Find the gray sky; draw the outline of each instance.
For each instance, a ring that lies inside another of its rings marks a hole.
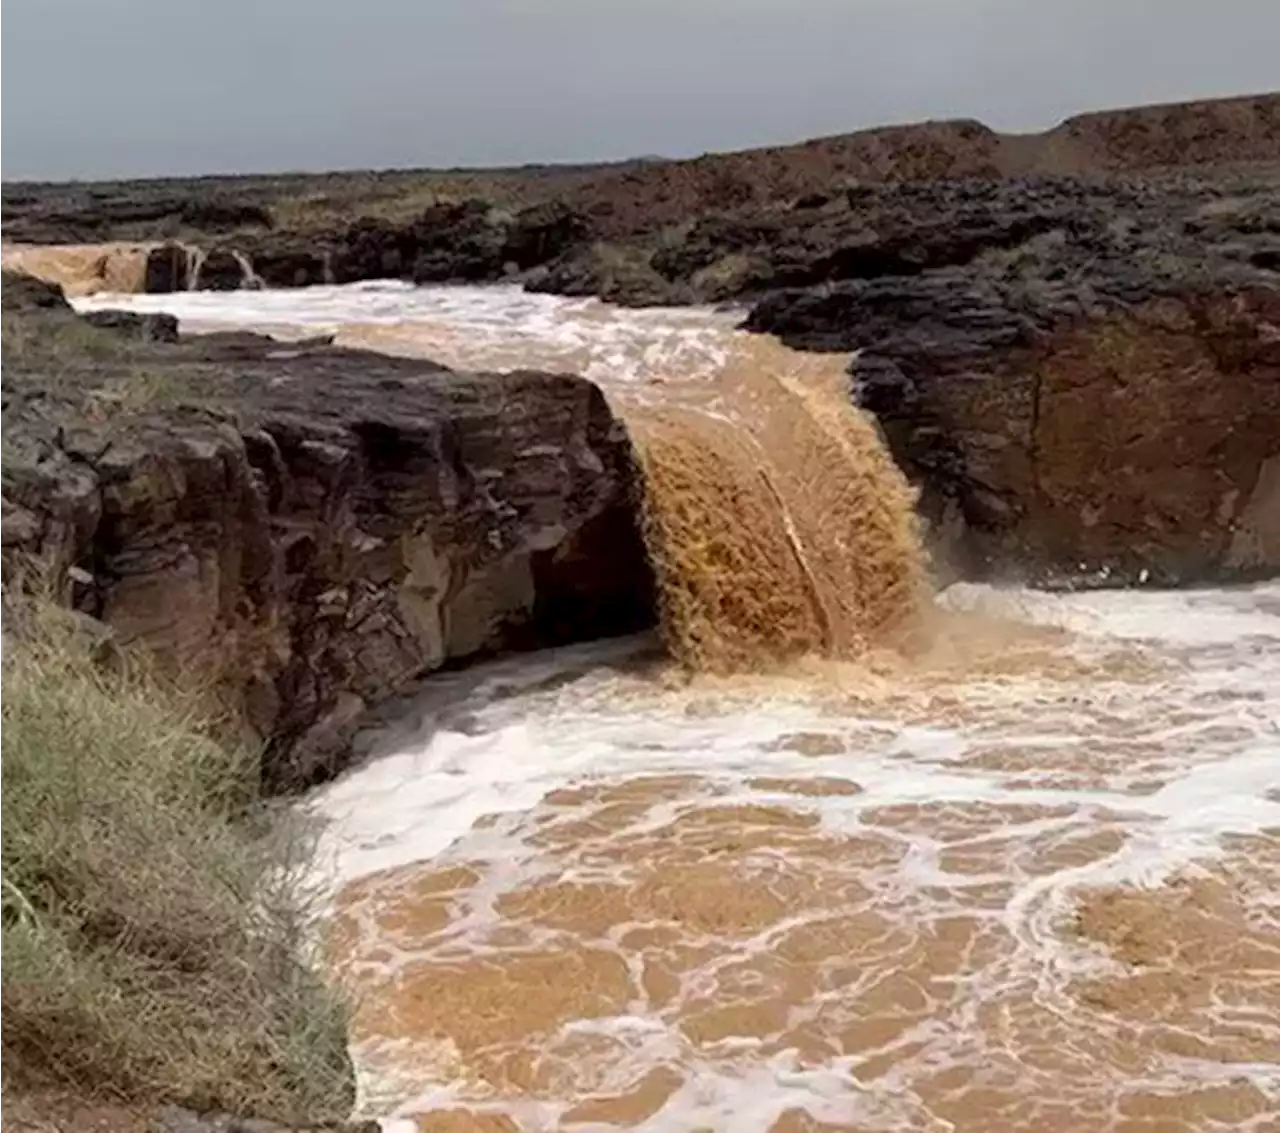
[[[17,179],[595,160],[647,154],[683,156],[932,117],[975,116],[1000,129],[1039,129],[1083,109],[1280,88],[1280,1],[1262,0],[5,0],[2,40],[2,176]]]

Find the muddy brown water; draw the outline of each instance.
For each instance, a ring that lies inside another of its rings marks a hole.
[[[307,801],[324,824],[321,877],[331,895],[324,954],[355,1003],[352,1046],[360,1078],[360,1111],[409,1130],[808,1133],[837,1130],[1180,1133],[1280,1128],[1280,588],[1057,595],[961,585],[931,596],[921,569],[908,492],[868,424],[834,398],[845,359],[805,359],[734,332],[731,312],[628,312],[515,290],[364,286],[255,294],[93,297],[81,304],[174,310],[190,327],[251,326],[292,337],[332,329],[344,340],[467,366],[566,368],[598,378],[640,435],[652,484],[650,520],[668,601],[669,654],[644,641],[598,643],[434,677],[363,743],[368,761]]]

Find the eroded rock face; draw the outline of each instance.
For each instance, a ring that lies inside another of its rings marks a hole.
[[[57,283],[24,272],[5,269],[0,276],[2,280],[3,310],[45,310],[70,311],[70,305],[61,286]]]
[[[641,629],[652,617],[649,569],[635,529],[629,441],[597,388],[582,379],[537,373],[460,374],[426,363],[329,348],[281,350],[277,344],[235,336],[235,343],[138,344],[126,358],[99,361],[54,381],[39,358],[5,358],[5,556],[33,555],[57,564],[78,607],[111,625],[121,641],[147,644],[175,668],[194,666],[221,683],[256,733],[271,740],[268,777],[278,786],[311,782],[339,768],[356,719],[414,677],[455,659],[510,646],[537,645]],[[140,370],[165,375],[162,388],[132,393],[127,382]]]
[[[588,222],[570,206],[552,201],[513,212],[497,209],[484,200],[473,199],[430,206],[407,223],[366,216],[324,234],[271,232],[243,235],[217,248],[223,255],[231,248],[246,258],[268,286],[293,286],[326,282],[351,282],[372,279],[406,279],[419,283],[492,282],[551,260],[589,237]],[[200,287],[213,286],[201,276]]]
[[[1085,575],[1112,582],[1141,578],[1167,583],[1266,575],[1278,571],[1276,468],[1280,454],[1280,277],[1270,265],[1280,227],[1280,188],[1269,169],[1226,179],[1089,183],[1043,179],[1005,184],[895,189],[868,191],[869,216],[915,215],[917,225],[885,219],[868,227],[859,260],[817,286],[776,292],[757,303],[747,324],[807,349],[859,351],[853,368],[862,403],[877,414],[898,460],[923,489],[922,504],[955,567],[964,572],[1046,579]]]

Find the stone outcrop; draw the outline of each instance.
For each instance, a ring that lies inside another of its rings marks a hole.
[[[145,341],[177,342],[179,337],[179,325],[176,316],[164,313],[142,313],[120,310],[99,310],[86,313],[83,317],[86,322],[96,327],[114,330]]]
[[[399,223],[372,217],[361,218],[316,240],[314,235],[274,233],[237,241],[236,249],[246,255],[267,286],[282,286],[326,282],[344,283],[379,278],[399,278],[421,283],[462,282],[489,282],[516,277],[521,272],[552,259],[589,237],[588,222],[570,206],[552,201],[510,213],[477,199],[431,206],[409,221]]]
[[[5,466],[3,538],[9,564],[31,558],[53,568],[75,606],[110,625],[120,643],[143,642],[175,670],[197,665],[202,680],[213,678],[253,731],[270,742],[265,774],[277,786],[309,783],[340,767],[353,726],[364,710],[435,667],[495,649],[550,644],[642,628],[652,619],[651,578],[636,530],[629,440],[596,386],[575,377],[537,373],[461,374],[427,363],[327,347],[290,347],[240,334],[166,346],[96,329],[105,342],[80,364],[32,339],[62,333],[73,316],[55,314],[4,359]]]
[[[1280,571],[1280,277],[1275,270],[1280,227],[1280,178],[1265,169],[1202,181],[1184,176],[1135,182],[1041,179],[861,189],[852,202],[824,204],[806,223],[794,214],[738,221],[716,246],[693,229],[686,253],[692,264],[745,243],[763,278],[801,281],[809,286],[772,292],[754,307],[746,324],[801,348],[859,352],[853,368],[862,404],[876,413],[899,462],[922,487],[922,506],[959,570],[1045,580],[1082,574],[1115,582],[1141,578],[1160,583],[1251,577]]]
[[[182,287],[287,286],[389,277],[428,282],[509,280],[539,290],[639,305],[734,301],[754,304],[745,325],[807,350],[855,351],[859,396],[878,416],[897,459],[922,489],[921,506],[957,567],[967,572],[1179,581],[1251,577],[1280,569],[1277,541],[1277,290],[1280,286],[1280,94],[1085,114],[1039,135],[1002,135],[972,121],[922,123],[697,159],[549,172],[510,170],[461,177],[474,190],[416,211],[391,208],[397,184],[428,200],[444,173],[237,180],[235,187],[189,184],[191,207],[175,204],[176,184],[135,186],[139,209],[130,212],[127,185],[106,190],[103,234],[136,234],[140,215],[164,215],[146,238],[172,236],[173,217],[209,221],[195,243],[152,244],[128,269],[150,291]],[[44,237],[50,217],[96,209],[94,194],[80,187],[5,186],[6,232]],[[37,248],[28,254],[104,286],[116,260]],[[377,202],[367,216],[351,200]],[[296,195],[314,185],[319,202]],[[237,212],[236,200],[265,210]]]
[[[70,305],[63,290],[58,284],[24,272],[5,269],[0,277],[2,281],[2,303],[4,311],[28,311],[39,310],[70,311]]]

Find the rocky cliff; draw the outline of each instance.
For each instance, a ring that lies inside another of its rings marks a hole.
[[[975,122],[925,123],[679,162],[649,162],[519,180],[518,170],[466,182],[480,196],[389,213],[355,216],[335,198],[301,224],[265,182],[252,203],[264,212],[236,212],[231,199],[190,203],[170,184],[147,199],[169,218],[145,232],[153,237],[175,233],[173,215],[209,222],[196,244],[161,243],[145,250],[145,288],[284,286],[395,276],[422,282],[520,280],[530,288],[638,305],[730,301],[753,305],[745,325],[807,350],[853,351],[861,401],[878,415],[898,461],[922,488],[922,506],[954,567],[967,573],[1179,582],[1252,577],[1280,570],[1279,489],[1280,95],[1262,96],[1087,114],[1038,135],[1000,135]],[[99,205],[28,186],[17,211],[6,208],[6,231],[42,234]],[[114,197],[104,234],[123,232],[115,217],[141,215]],[[220,184],[220,193],[249,192],[239,180]]]
[[[638,629],[652,619],[651,579],[636,531],[629,440],[596,387],[576,377],[538,373],[461,374],[434,365],[318,345],[287,348],[247,335],[214,336],[200,343],[158,343],[148,324],[95,328],[47,305],[40,317],[7,313],[4,337],[4,552],[9,566],[32,559],[52,568],[76,607],[107,622],[121,642],[144,641],[175,671],[198,663],[257,734],[270,740],[267,775],[280,786],[310,782],[339,766],[356,718],[421,673],[496,648],[541,645]],[[15,303],[40,289],[5,288]]]
[[[899,462],[924,488],[922,503],[965,572],[1180,582],[1264,575],[1280,567],[1280,180],[1267,168],[1229,176],[1090,180],[1047,178],[876,188],[795,214],[728,218],[693,229],[676,264],[684,273],[733,255],[760,281],[804,284],[773,291],[756,304],[747,323],[802,348],[859,352],[853,367],[863,405],[877,413]]]

